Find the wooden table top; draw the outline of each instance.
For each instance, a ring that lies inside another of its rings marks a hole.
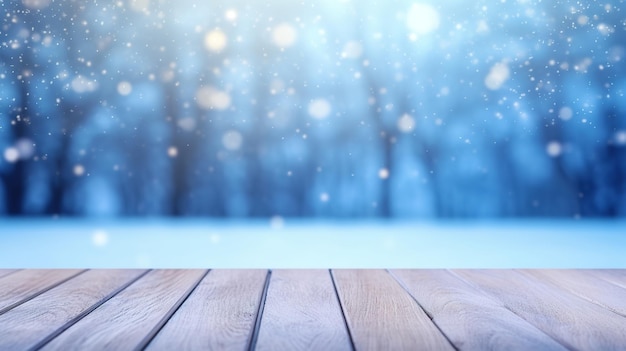
[[[45,350],[100,349],[125,350],[354,350],[516,350],[605,350],[626,349],[626,270],[272,270],[204,270],[200,269],[118,270],[42,270],[38,269],[16,270],[0,270],[0,350],[41,349]]]

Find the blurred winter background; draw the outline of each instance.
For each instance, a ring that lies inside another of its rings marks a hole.
[[[382,218],[616,217],[626,215],[626,14],[623,0],[581,1],[504,0],[496,1],[425,0],[209,1],[121,0],[117,1],[0,0],[0,216],[189,216],[243,218]]]

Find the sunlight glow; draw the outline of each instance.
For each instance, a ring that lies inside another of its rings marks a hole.
[[[204,41],[205,47],[210,51],[218,53],[222,51],[226,47],[227,43],[227,38],[223,31],[219,29],[214,29],[206,34]]]
[[[416,34],[426,34],[431,32],[438,28],[440,23],[439,14],[435,8],[428,4],[416,3],[411,6],[408,12],[406,22],[409,29]]]

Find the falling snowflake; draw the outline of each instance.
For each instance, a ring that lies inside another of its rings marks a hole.
[[[118,93],[123,96],[125,96],[129,95],[132,91],[132,85],[127,81],[123,81],[119,83],[118,82],[117,89]]]
[[[107,245],[109,241],[109,236],[107,232],[103,230],[96,230],[92,235],[92,241],[93,245],[100,247],[102,247]]]
[[[379,178],[384,180],[388,178],[390,174],[388,169],[386,168],[381,168],[378,172],[378,176]]]
[[[509,79],[510,75],[510,70],[506,62],[500,62],[492,66],[489,73],[486,77],[484,82],[486,87],[491,90],[497,90],[501,88],[505,82]]]
[[[80,177],[84,175],[85,171],[84,165],[78,164],[73,167],[73,172],[75,176]]]
[[[331,111],[331,106],[329,102],[325,99],[315,99],[310,102],[308,108],[308,112],[311,117],[318,119],[322,119],[326,118],[330,115]]]
[[[223,135],[222,140],[223,146],[228,150],[234,151],[240,149],[243,143],[243,139],[242,134],[235,130],[229,130]]]
[[[219,110],[224,110],[230,107],[231,103],[231,97],[227,92],[219,90],[210,86],[206,86],[199,89],[196,94],[196,100],[198,105],[202,108],[208,110],[214,109]]]
[[[408,114],[404,114],[398,119],[397,126],[400,131],[404,133],[409,133],[413,131],[415,127],[415,121],[413,117]]]
[[[18,149],[14,147],[9,147],[4,150],[4,158],[7,162],[12,163],[14,163],[18,161],[20,155]]]
[[[556,157],[562,154],[562,144],[556,141],[552,141],[547,144],[546,149],[547,154],[552,157]]]
[[[290,24],[286,23],[282,23],[277,26],[273,29],[272,36],[273,43],[277,46],[281,48],[286,48],[292,46],[296,42],[297,38],[297,32],[295,28]]]
[[[204,44],[206,48],[210,51],[218,53],[225,49],[227,43],[227,39],[226,35],[222,30],[218,29],[214,29],[205,35]]]

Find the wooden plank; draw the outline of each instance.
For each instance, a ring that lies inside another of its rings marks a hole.
[[[13,273],[19,270],[15,269],[0,269],[0,278]]]
[[[60,270],[37,269],[39,270],[22,270],[6,276],[0,279],[0,316],[9,310],[26,301],[27,301],[84,271],[75,269]]]
[[[117,350],[133,349],[137,346],[167,319],[183,301],[206,272],[202,270],[157,270],[150,272],[82,319],[44,346],[42,350],[100,350],[104,349]]]
[[[180,308],[148,345],[147,350],[246,350],[250,342],[268,271],[264,270],[212,270],[203,280]]]
[[[392,273],[418,302],[457,349],[480,350],[566,350],[564,347],[538,329],[504,307],[502,303],[470,285],[445,270],[394,270]]]
[[[380,270],[332,270],[337,290],[354,345],[357,350],[380,350],[384,349],[401,350],[413,350],[417,347],[426,350],[453,350],[451,345],[414,300],[387,272]]]
[[[144,271],[138,270],[90,270],[48,291],[0,316],[0,350],[23,350],[33,348],[40,342],[64,327],[74,319],[97,304],[114,292],[140,275]]]
[[[554,270],[543,269],[539,270],[521,270],[522,274],[528,275],[547,283],[556,285],[586,300],[608,309],[622,316],[626,317],[626,289],[611,283],[592,274],[587,271],[581,270]]]
[[[626,344],[626,319],[597,305],[588,302],[566,291],[533,278],[511,270],[454,270],[455,273],[501,301],[509,309],[540,329],[565,346],[572,349],[601,350],[623,349]]]
[[[268,291],[256,346],[256,350],[351,350],[352,346],[330,274],[329,270],[274,270],[272,275]]]

